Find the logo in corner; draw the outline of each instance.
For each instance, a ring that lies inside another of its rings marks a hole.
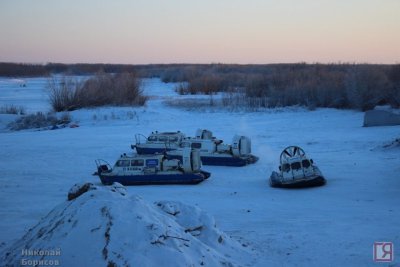
[[[392,262],[394,258],[394,247],[392,242],[374,242],[373,251],[373,258],[375,262]]]

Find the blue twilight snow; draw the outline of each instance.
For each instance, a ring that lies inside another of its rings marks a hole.
[[[246,263],[252,256],[242,256],[236,260],[242,266],[375,266],[372,248],[374,241],[391,241],[399,245],[400,197],[399,175],[400,169],[400,146],[392,141],[399,139],[400,126],[382,127],[362,127],[364,112],[323,108],[312,111],[299,107],[264,109],[257,112],[233,112],[217,105],[212,107],[187,109],[170,106],[165,101],[208,100],[210,96],[196,95],[178,95],[174,90],[176,83],[162,83],[160,79],[144,79],[142,84],[144,92],[151,97],[145,107],[108,107],[77,110],[70,113],[74,121],[79,121],[80,128],[66,128],[54,131],[25,131],[11,132],[5,128],[12,115],[0,114],[0,170],[0,251],[10,246],[42,218],[58,203],[65,201],[65,190],[73,184],[90,181],[99,184],[98,177],[88,177],[88,173],[93,172],[92,160],[100,156],[111,163],[132,141],[132,133],[148,133],[150,129],[180,130],[188,133],[193,131],[193,127],[218,129],[218,138],[229,140],[234,130],[252,138],[252,153],[261,156],[258,163],[242,168],[225,168],[217,166],[206,166],[215,178],[194,186],[154,186],[126,187],[126,197],[141,195],[146,203],[153,203],[163,199],[182,202],[190,207],[200,208],[215,217],[218,227],[234,239],[243,241],[254,251],[253,262]],[[266,174],[277,168],[277,158],[287,144],[297,144],[318,162],[318,166],[329,180],[329,186],[302,190],[278,190],[268,186]],[[70,232],[68,226],[63,233],[78,245],[69,247],[46,241],[52,248],[61,247],[64,257],[72,255],[72,249],[89,252],[95,243],[96,249],[90,255],[99,259],[87,262],[104,266],[101,253],[106,225],[96,202],[92,200],[93,212],[81,214],[77,227],[88,222],[88,231],[102,225],[102,232],[94,231],[92,238],[84,241],[81,237],[85,232]],[[25,78],[25,82],[31,93],[29,97],[19,93],[20,87],[0,88],[0,98],[9,92],[13,104],[26,106],[27,112],[49,111],[45,90],[46,78]],[[125,230],[131,227],[130,220],[137,217],[128,215],[113,226],[111,243],[131,237],[142,238],[148,235],[140,228],[129,236]],[[122,216],[132,211],[132,202],[123,201],[118,197],[112,202],[111,215]],[[156,255],[165,266],[176,263],[172,257],[161,257],[161,247],[149,251],[148,257]],[[137,250],[133,246],[131,258],[144,254],[147,247]],[[181,209],[173,209],[169,213],[181,212],[177,217],[186,218]],[[99,204],[110,204],[109,200],[98,196]],[[400,264],[400,257],[395,256],[393,266]],[[44,242],[32,244],[43,249]],[[79,265],[84,266],[86,262],[83,257]],[[187,254],[186,260],[193,258],[193,254]],[[206,240],[210,235],[199,235]],[[92,207],[85,206],[85,210],[91,211]],[[42,101],[39,106],[35,96]],[[59,227],[72,225],[68,222]],[[79,198],[74,205],[79,206]]]

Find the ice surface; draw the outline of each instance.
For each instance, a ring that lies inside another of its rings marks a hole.
[[[46,92],[46,83],[49,78],[31,78],[17,79],[1,78],[0,76],[0,106],[6,105],[25,106],[26,112],[30,113],[38,111],[43,111],[45,112],[50,111],[51,108],[48,102],[48,96]]]
[[[246,135],[252,139],[253,153],[261,158],[257,163],[240,168],[233,168],[218,166],[204,166],[203,169],[212,173],[212,177],[199,185],[192,186],[180,185],[127,187],[128,196],[139,195],[146,201],[151,203],[165,200],[171,203],[176,201],[200,208],[213,216],[219,228],[254,251],[252,266],[374,266],[372,251],[374,241],[390,241],[399,244],[400,196],[400,147],[384,149],[384,145],[400,137],[400,126],[362,128],[363,112],[329,109],[319,109],[311,111],[299,108],[278,109],[259,112],[230,112],[215,109],[211,112],[188,111],[163,105],[163,100],[186,99],[173,92],[174,84],[163,84],[158,79],[145,80],[144,87],[146,94],[153,96],[145,107],[134,108],[126,107],[122,108],[110,107],[75,111],[71,113],[73,120],[79,122],[80,128],[68,128],[52,131],[0,132],[0,218],[0,238],[3,248],[22,236],[57,204],[65,200],[65,193],[74,183],[89,182],[100,185],[98,178],[90,175],[95,171],[94,159],[101,158],[113,163],[121,153],[130,151],[130,144],[134,142],[134,133],[147,135],[153,130],[170,131],[180,130],[189,135],[194,135],[197,128],[210,129],[219,138],[229,142],[234,134]],[[329,182],[323,187],[299,190],[274,189],[268,186],[269,174],[278,168],[280,152],[289,145],[299,145],[311,156]],[[32,95],[37,108],[47,111],[47,101]],[[8,98],[16,104],[29,104],[28,100],[20,100],[16,94],[15,99]],[[173,212],[175,207],[171,204],[166,209]],[[399,263],[396,253],[394,265]]]

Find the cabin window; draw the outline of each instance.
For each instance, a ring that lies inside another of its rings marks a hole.
[[[309,166],[311,165],[309,160],[303,160],[302,162],[302,166],[305,168],[311,167]]]
[[[148,139],[148,141],[152,142],[157,141],[157,136],[149,136]]]
[[[191,148],[200,149],[201,147],[201,143],[192,143],[191,146]]]
[[[131,166],[143,166],[144,164],[144,160],[142,159],[135,159],[137,160],[132,160],[131,162]]]
[[[128,167],[130,165],[130,161],[128,160],[118,160],[116,164],[116,166],[121,167]]]
[[[167,136],[159,136],[158,140],[161,142],[166,142],[168,140]]]
[[[291,164],[291,168],[294,170],[297,170],[301,168],[301,166],[300,162],[295,162]]]
[[[149,167],[154,167],[158,166],[158,159],[147,159],[146,162],[146,166]]]
[[[180,145],[183,147],[190,147],[190,143],[188,142],[184,142]]]
[[[290,170],[290,165],[287,163],[286,163],[282,165],[282,171],[286,172]]]
[[[177,142],[178,141],[178,137],[176,136],[171,136],[169,139],[170,142]]]

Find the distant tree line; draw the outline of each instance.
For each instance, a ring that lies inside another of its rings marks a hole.
[[[53,74],[76,75],[92,75],[100,72],[107,73],[130,73],[134,72],[143,77],[159,77],[172,66],[182,68],[188,65],[184,64],[177,64],[167,65],[159,64],[141,65],[119,64],[88,64],[84,63],[72,64],[55,63],[39,64],[13,63],[0,62],[0,76],[7,77],[24,77],[47,76]]]
[[[139,65],[109,64],[68,64],[50,63],[43,65],[6,63],[0,63],[0,76],[41,76],[53,74],[84,75],[89,75],[97,73],[135,73],[139,77],[159,77],[165,82],[178,82],[177,91],[181,94],[208,94],[212,95],[218,92],[224,92],[224,105],[239,105],[259,107],[271,107],[297,105],[303,105],[311,108],[320,107],[347,108],[365,110],[370,109],[378,105],[387,104],[397,108],[400,107],[400,64],[390,65],[364,64],[308,64],[304,63],[288,64],[247,65],[225,64],[161,64]]]
[[[48,71],[46,69],[44,65],[33,64],[13,63],[1,63],[0,61],[0,76],[10,77],[29,76],[44,76],[48,75]]]
[[[169,67],[161,76],[164,82],[185,82],[176,87],[179,94],[213,94],[223,91],[225,96],[223,100],[224,105],[233,105],[257,107],[276,107],[296,105],[302,105],[311,108],[320,107],[347,108],[363,110],[371,109],[378,105],[389,105],[400,108],[400,64],[392,65],[348,64],[308,64],[303,63],[299,64],[244,65],[229,65],[217,64],[213,65],[187,66],[183,68]]]
[[[27,77],[40,76],[45,76],[53,74],[78,75],[89,75],[94,74],[98,72],[113,73],[132,72],[137,68],[133,65],[115,64],[65,64],[59,63],[37,64],[11,63],[0,63],[0,76],[13,77],[23,76]]]

